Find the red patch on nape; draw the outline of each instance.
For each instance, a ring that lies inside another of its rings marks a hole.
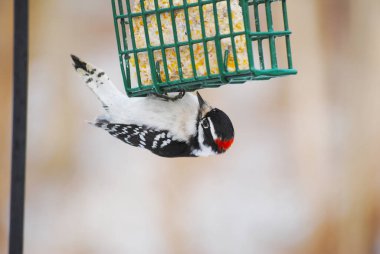
[[[232,139],[226,140],[216,139],[215,142],[217,144],[219,151],[224,152],[231,146],[234,140],[233,137]]]

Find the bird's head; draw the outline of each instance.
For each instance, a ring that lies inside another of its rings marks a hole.
[[[229,117],[222,111],[216,108],[213,108],[206,103],[198,92],[197,94],[199,105],[198,135],[198,140],[200,148],[200,156],[204,156],[223,153],[231,146],[234,140],[234,129],[231,121]]]

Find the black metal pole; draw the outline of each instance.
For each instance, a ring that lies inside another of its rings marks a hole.
[[[9,254],[23,254],[24,209],[25,191],[25,175],[26,153],[27,108],[27,91],[28,63],[28,0],[14,0],[14,70],[13,68],[14,75],[13,80],[14,84],[13,93],[13,129],[12,152],[11,192],[9,242]]]

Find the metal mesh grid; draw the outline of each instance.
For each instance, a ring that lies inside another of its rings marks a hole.
[[[290,32],[288,22],[286,0],[240,0],[239,4],[241,8],[245,27],[240,31],[235,31],[232,25],[231,0],[198,0],[190,2],[185,0],[179,5],[174,5],[173,0],[169,0],[169,7],[160,7],[159,0],[154,0],[154,10],[146,10],[144,0],[139,0],[141,10],[133,12],[132,1],[126,0],[112,0],[112,4],[115,28],[121,68],[127,96],[144,96],[150,93],[161,93],[172,92],[181,90],[192,91],[203,88],[218,87],[224,84],[239,84],[251,80],[263,80],[281,76],[296,74],[298,72],[293,68],[290,44]],[[164,13],[170,14],[174,43],[166,43],[162,30],[158,28],[159,45],[152,45],[148,28],[148,17],[155,14],[157,27],[161,28],[161,18]],[[204,54],[206,71],[205,75],[198,75],[195,61],[197,56],[193,53],[193,46],[202,45],[204,52],[208,52],[208,47],[211,43],[215,44],[218,73],[211,73],[208,53]],[[235,42],[237,38],[243,36],[245,39],[249,68],[240,70]],[[189,10],[194,7],[198,8],[201,27],[201,37],[196,39],[192,39],[192,29],[189,19]],[[215,35],[208,36],[205,32],[203,6],[211,4],[214,17]],[[229,28],[229,33],[220,33],[217,4],[225,1],[227,8]],[[139,58],[141,53],[147,54],[152,84],[142,84]],[[178,73],[178,78],[173,80],[169,78],[168,62],[166,58],[167,50],[175,50]],[[133,23],[135,18],[141,18],[146,42],[145,47],[137,47]],[[178,30],[175,19],[175,14],[182,10],[185,16],[187,40],[183,41],[178,40]],[[181,47],[188,47],[190,55],[190,66],[192,73],[192,77],[184,77],[181,64]],[[231,41],[231,49],[223,49],[220,42],[226,38]],[[132,86],[131,75],[136,70],[137,86]],[[155,51],[159,51],[162,57],[162,63],[155,60]],[[279,64],[278,57],[280,52],[287,63]],[[230,59],[233,63],[234,69],[227,68],[227,63]],[[135,70],[131,69],[131,56],[134,60]],[[275,17],[272,14],[273,10],[279,12]],[[281,16],[281,21],[273,19]]]

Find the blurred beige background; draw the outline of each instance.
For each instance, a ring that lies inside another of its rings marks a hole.
[[[130,147],[105,133],[86,124],[101,110],[96,99],[72,70],[69,54],[74,53],[104,69],[122,90],[120,70],[118,64],[110,1],[80,0],[50,1],[30,0],[30,48],[28,149],[25,227],[25,254],[165,253],[172,254],[233,254],[380,254],[380,41],[379,24],[380,0],[293,0],[288,2],[295,67],[299,70],[299,75],[269,81],[202,91],[203,96],[212,104],[221,108],[231,116],[236,130],[235,144],[224,156],[194,159],[162,159],[142,150]],[[12,15],[12,1],[0,0],[0,253],[6,253],[9,209],[9,180],[11,131]]]

